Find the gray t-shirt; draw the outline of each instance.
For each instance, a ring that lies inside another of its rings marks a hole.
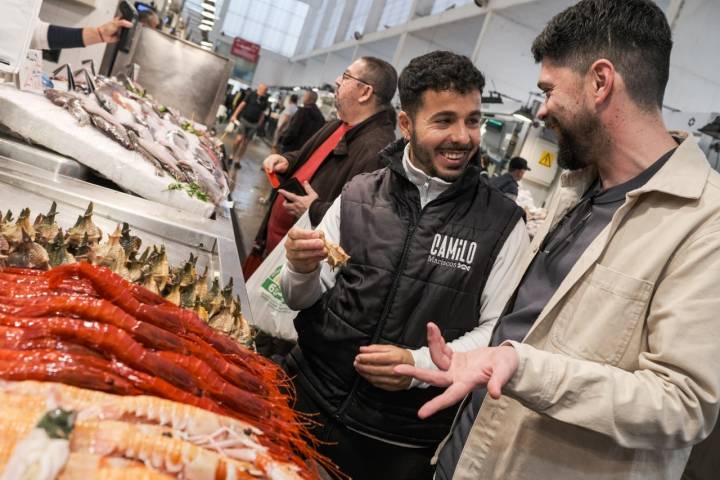
[[[603,191],[599,179],[595,181],[575,207],[564,217],[547,237],[519,285],[512,307],[498,320],[490,345],[496,346],[507,340],[522,341],[545,306],[584,251],[610,222],[615,212],[624,202],[627,193],[644,185],[670,158],[675,149],[672,149],[639,175],[624,183]],[[440,454],[437,462],[436,479],[441,480],[452,478],[458,460],[478,412],[486,395],[486,390],[482,388],[473,392],[469,401],[465,402],[451,435]]]

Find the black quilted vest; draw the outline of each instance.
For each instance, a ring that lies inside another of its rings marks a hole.
[[[521,217],[521,210],[510,200],[486,183],[476,167],[470,165],[455,183],[421,211],[418,188],[407,179],[402,166],[403,142],[397,142],[382,152],[389,160],[388,168],[357,176],[344,187],[341,198],[341,245],[351,257],[350,263],[338,273],[336,283],[314,306],[299,313],[295,320],[299,344],[288,357],[290,368],[298,373],[297,379],[327,413],[350,428],[388,440],[422,446],[434,446],[448,433],[456,408],[449,408],[425,420],[418,420],[417,409],[442,391],[437,388],[415,388],[399,392],[388,392],[372,386],[354,371],[353,362],[360,346],[381,343],[393,344],[410,349],[426,346],[426,324],[430,321],[437,323],[448,342],[478,326],[482,292],[494,262],[507,237]]]

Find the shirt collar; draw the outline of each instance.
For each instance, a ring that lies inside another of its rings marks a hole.
[[[431,186],[443,190],[445,190],[453,184],[438,178],[429,176],[410,162],[410,142],[405,146],[403,154],[402,164],[407,177],[411,182],[417,186],[422,186],[429,183]]]
[[[697,140],[686,132],[676,132],[671,133],[679,145],[668,160],[656,174],[642,186],[628,193],[629,196],[635,196],[653,191],[657,191],[685,198],[694,199],[699,198],[703,190],[711,168],[704,155],[697,144]],[[561,184],[564,188],[574,191],[579,199],[597,177],[597,169],[593,166],[580,170],[563,172],[561,176]]]

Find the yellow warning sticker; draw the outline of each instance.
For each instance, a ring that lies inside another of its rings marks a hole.
[[[539,162],[538,163],[542,166],[549,168],[551,168],[554,160],[554,154],[548,151],[543,151],[540,156]]]

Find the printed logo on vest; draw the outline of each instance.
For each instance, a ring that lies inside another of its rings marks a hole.
[[[477,250],[477,242],[470,241],[441,234],[435,234],[427,261],[430,263],[453,268],[469,272]]]

